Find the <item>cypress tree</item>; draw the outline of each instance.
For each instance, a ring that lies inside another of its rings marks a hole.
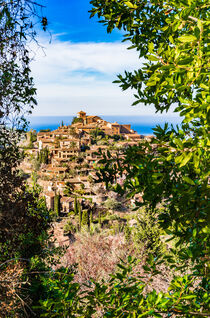
[[[81,225],[83,226],[88,225],[88,219],[89,219],[88,215],[88,211],[87,210],[83,210],[82,217],[82,221]]]
[[[79,210],[78,209],[78,203],[77,198],[75,195],[74,202],[74,211],[75,215],[78,215]]]
[[[82,222],[82,215],[81,206],[79,202],[78,207],[79,221],[79,230],[81,230]]]
[[[56,195],[55,194],[54,203],[54,211],[58,217],[60,214],[61,207],[60,200],[60,194]]]
[[[101,226],[101,212],[99,212],[98,217],[98,222]]]
[[[93,222],[93,215],[91,210],[90,215],[90,224],[94,223]]]

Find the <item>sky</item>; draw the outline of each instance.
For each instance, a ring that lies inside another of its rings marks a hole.
[[[32,72],[37,90],[37,98],[38,104],[33,113],[34,116],[68,116],[76,114],[78,111],[83,110],[90,114],[105,115],[113,115],[138,116],[149,115],[153,116],[155,113],[153,106],[130,106],[135,99],[133,95],[136,91],[122,91],[118,84],[111,83],[117,78],[117,74],[123,74],[125,70],[131,70],[141,67],[142,63],[138,57],[138,53],[134,50],[127,50],[128,44],[122,43],[123,33],[118,30],[114,30],[112,34],[107,34],[105,27],[94,18],[90,19],[90,15],[89,11],[91,7],[88,0],[42,0],[46,6],[44,11],[49,23],[48,32],[39,32],[38,39],[40,46],[33,45],[34,57],[31,66]],[[168,116],[173,116],[170,112]]]

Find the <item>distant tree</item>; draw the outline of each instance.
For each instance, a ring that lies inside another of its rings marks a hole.
[[[39,162],[44,164],[48,164],[49,162],[49,149],[46,147],[40,150],[38,158],[39,158]]]
[[[90,224],[94,223],[93,222],[93,213],[91,209],[90,214]]]
[[[73,137],[77,137],[78,135],[76,132],[76,131],[75,127],[70,127],[69,130],[69,134],[73,136]]]
[[[77,215],[79,214],[79,203],[76,196],[75,195],[74,202],[74,214]]]
[[[106,208],[111,210],[113,211],[119,209],[121,207],[121,203],[118,201],[114,199],[110,198],[108,198],[104,203],[104,204]]]
[[[51,132],[51,129],[42,129],[38,132]]]
[[[82,222],[82,213],[81,204],[79,204],[78,207],[79,222],[79,230],[81,230]]]
[[[64,229],[64,235],[73,235],[76,231],[75,226],[70,222],[72,221],[68,221],[64,226],[63,231]]]
[[[98,221],[99,225],[102,225],[101,212],[99,210],[98,217]]]
[[[54,211],[57,216],[59,216],[61,211],[61,204],[60,200],[61,198],[60,194],[56,194],[58,195],[55,195],[54,200]]]
[[[32,149],[33,147],[33,141],[32,134],[31,130],[28,134],[28,137],[29,141],[27,147],[27,148]]]
[[[78,122],[83,123],[83,119],[81,118],[73,117],[71,125],[72,124],[78,123],[80,123]]]
[[[85,226],[89,224],[89,219],[88,210],[83,210],[82,213],[82,221],[81,226]]]
[[[64,195],[71,197],[70,196],[72,195],[74,188],[73,184],[70,182],[66,182],[65,185],[64,191]],[[74,204],[75,206],[75,203]]]
[[[90,136],[94,139],[97,139],[100,135],[103,139],[105,136],[105,135],[104,131],[97,127],[97,128],[91,130],[90,132]]]
[[[72,149],[75,149],[76,147],[76,142],[74,141],[72,141],[69,146],[71,150]]]

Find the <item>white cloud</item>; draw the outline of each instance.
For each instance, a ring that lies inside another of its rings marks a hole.
[[[122,92],[118,85],[111,82],[116,79],[116,74],[125,72],[124,70],[132,70],[140,67],[141,65],[138,57],[138,53],[133,50],[127,50],[127,44],[119,43],[80,43],[62,42],[56,39],[50,44],[44,41],[44,53],[42,49],[37,50],[34,61],[32,63],[32,72],[37,90],[38,105],[34,111],[33,115],[72,115],[81,109],[85,109],[88,113],[106,115],[147,115],[154,114],[154,109],[150,107],[139,106],[135,107],[130,107],[134,99],[131,91]]]

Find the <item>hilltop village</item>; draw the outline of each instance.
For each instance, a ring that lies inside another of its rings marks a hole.
[[[98,168],[104,152],[113,156],[124,156],[124,151],[127,147],[136,145],[146,140],[150,141],[153,136],[146,136],[140,135],[132,129],[130,124],[109,123],[98,116],[88,116],[81,110],[68,126],[61,123],[60,127],[53,131],[48,130],[38,132],[30,130],[22,142],[22,148],[24,149],[25,157],[21,165],[20,170],[30,186],[40,187],[40,197],[44,199],[49,211],[52,226],[49,230],[52,238],[52,246],[65,247],[65,251],[60,260],[61,265],[71,267],[78,263],[78,269],[75,278],[77,282],[84,283],[91,278],[98,280],[107,279],[114,270],[120,259],[126,260],[128,255],[133,255],[141,257],[151,243],[151,236],[154,243],[155,249],[163,248],[159,238],[161,232],[153,216],[152,220],[144,210],[136,210],[136,201],[142,202],[142,193],[138,193],[131,199],[126,196],[122,196],[107,188],[103,182],[96,182]],[[121,175],[116,180],[117,184],[122,184],[125,176]],[[154,284],[158,288],[160,281]]]
[[[100,149],[105,152],[108,150],[112,153],[119,152],[130,145],[134,145],[138,143],[143,139],[152,137],[140,135],[132,129],[130,124],[109,123],[98,116],[88,116],[84,111],[79,111],[72,121],[72,124],[67,126],[62,124],[59,128],[53,131],[41,131],[34,135],[32,131],[27,134],[27,138],[25,150],[26,156],[20,168],[26,173],[32,175],[30,182],[34,182],[34,177],[38,184],[43,188],[42,193],[46,199],[47,207],[51,210],[55,210],[55,197],[59,194],[59,209],[61,213],[68,213],[73,209],[75,195],[80,200],[87,201],[100,206],[106,199],[114,194],[106,192],[104,184],[94,184],[97,162],[102,158],[97,154]]]

